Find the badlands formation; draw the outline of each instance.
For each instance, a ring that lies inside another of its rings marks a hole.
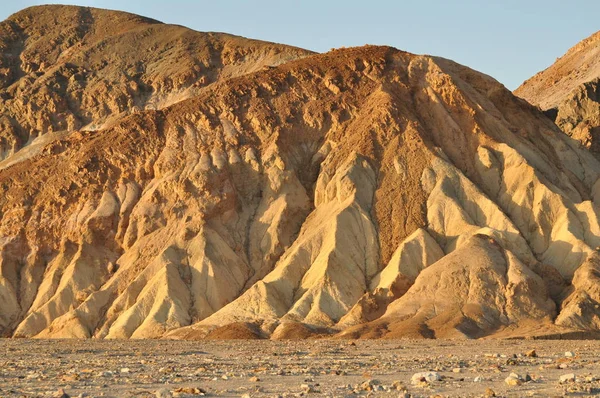
[[[568,135],[580,142],[600,159],[600,32],[597,32],[572,48],[552,66],[533,77],[516,90],[515,94],[544,110]]]
[[[124,13],[65,6],[43,6],[23,10],[0,24],[0,131],[2,155],[0,170],[0,336],[62,338],[165,338],[178,339],[251,338],[461,338],[551,336],[569,337],[594,336],[600,329],[600,163],[574,133],[564,134],[547,116],[490,77],[443,58],[411,54],[388,47],[371,46],[334,50],[324,54],[216,33],[201,33]],[[594,46],[594,39],[579,46]]]

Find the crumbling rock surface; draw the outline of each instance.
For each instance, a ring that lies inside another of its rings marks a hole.
[[[0,24],[0,161],[51,132],[101,129],[130,114],[151,109],[161,109],[198,93],[215,82],[256,71],[307,55],[312,52],[286,46],[255,41],[220,33],[201,33],[179,26],[163,24],[157,21],[131,14],[84,7],[59,6],[29,8],[13,15]]]
[[[597,32],[572,48],[554,64],[525,82],[516,90],[515,94],[538,106],[550,116],[564,132],[578,141],[598,157],[600,157],[600,32]]]
[[[117,90],[91,91],[82,88],[69,109],[77,123],[45,130],[32,126],[48,111],[59,124],[67,121],[47,102],[21,121],[8,104],[3,108],[15,129],[3,128],[4,137],[40,136],[28,145],[19,137],[0,165],[0,300],[0,332],[3,336],[67,338],[310,338],[319,336],[358,337],[486,337],[598,332],[596,305],[600,298],[592,278],[598,273],[600,162],[538,111],[491,78],[446,59],[411,54],[388,47],[368,46],[314,54],[293,48],[217,34],[203,34],[129,15],[85,8],[48,6],[28,9],[3,22],[0,39],[18,49],[20,56],[52,70],[62,64],[63,47],[45,43],[71,31],[64,26],[89,18],[85,29],[74,29],[71,54],[88,50],[81,62],[100,62],[109,56],[126,63],[138,57],[143,72],[137,76],[153,88],[140,104],[132,93],[120,109],[109,106]],[[116,77],[93,63],[87,64],[89,87],[108,84]],[[23,85],[19,100],[37,101],[33,89],[42,83],[34,78]],[[11,81],[5,82],[8,92],[22,79],[23,67],[12,58]],[[18,36],[15,32],[32,32],[46,22],[45,36]],[[131,53],[127,43],[150,50]],[[124,77],[125,64],[113,64]],[[119,30],[107,29],[118,19]],[[58,14],[75,16],[62,22]]]

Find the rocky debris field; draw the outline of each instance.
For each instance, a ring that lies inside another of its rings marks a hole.
[[[286,341],[171,341],[31,340],[0,340],[0,397],[84,397],[105,396],[126,397],[259,396],[284,397],[313,395],[318,396],[485,397],[524,397],[594,396],[600,394],[600,341],[493,340],[483,341],[415,340],[378,340],[343,341],[323,340]]]

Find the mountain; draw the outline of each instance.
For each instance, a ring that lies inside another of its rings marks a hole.
[[[590,149],[595,156],[600,158],[600,32],[597,32],[572,48],[551,66],[525,82],[516,90],[515,94],[538,106],[550,116],[564,132]]]
[[[4,64],[39,53],[36,63],[47,67],[7,83],[6,94],[23,84],[21,94],[5,101],[36,103],[26,118],[5,105],[3,117],[21,127],[1,130],[3,135],[26,134],[37,139],[19,141],[0,164],[0,301],[0,331],[3,336],[69,338],[305,338],[322,335],[342,337],[500,337],[591,334],[599,330],[600,224],[598,220],[600,162],[538,110],[489,77],[443,58],[410,54],[384,45],[340,49],[321,54],[218,34],[203,34],[126,14],[85,8],[47,6],[27,9],[3,22],[2,31],[33,32],[4,42],[16,43]],[[66,102],[64,116],[36,94],[62,58],[53,52],[33,50],[87,19],[54,20],[54,15],[92,15],[86,28],[65,43],[60,53],[75,54],[82,48],[93,47],[95,56],[81,56],[87,72],[81,75],[79,96]],[[139,57],[139,80],[152,87],[143,97],[114,80],[133,57]],[[61,131],[37,129],[37,122],[47,116]],[[122,109],[106,105],[123,89]],[[197,75],[190,59],[205,60]],[[106,58],[107,71],[97,70]],[[172,84],[175,72],[184,78]]]
[[[66,6],[43,6],[26,9],[12,16],[0,24],[0,129],[0,159],[6,158],[42,135],[82,129],[95,130],[108,126],[125,116],[142,110],[161,109],[201,92],[214,83],[312,54],[311,52],[286,46],[256,41],[219,33],[201,33],[179,26],[168,25],[132,14],[90,8]]]

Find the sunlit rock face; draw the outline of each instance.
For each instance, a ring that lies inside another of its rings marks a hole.
[[[597,32],[572,48],[554,64],[525,82],[516,90],[515,94],[540,107],[564,132],[590,150],[596,157],[600,158],[600,32]]]
[[[326,334],[341,337],[458,337],[513,336],[594,331],[600,327],[596,308],[600,237],[598,217],[600,162],[588,151],[558,129],[548,118],[491,78],[445,59],[411,54],[388,47],[367,46],[315,54],[300,49],[217,34],[200,33],[127,14],[85,8],[52,6],[26,9],[1,24],[2,65],[10,71],[2,85],[2,136],[7,144],[0,168],[0,333],[5,336],[67,338],[303,338]],[[72,88],[49,82],[71,82],[62,71],[66,64],[82,69],[73,97],[64,97]],[[29,111],[19,113],[19,100],[32,104]],[[35,127],[48,115],[45,128]],[[127,89],[134,80],[139,89]],[[53,94],[64,102],[52,103]]]

